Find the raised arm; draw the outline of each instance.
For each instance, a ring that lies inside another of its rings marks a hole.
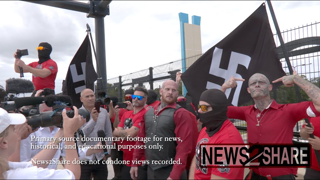
[[[273,81],[271,82],[274,83],[280,82],[282,81],[285,86],[288,87],[294,86],[294,84],[298,85],[309,97],[313,103],[315,108],[319,113],[320,111],[320,88],[304,79],[294,72],[293,75],[287,75]]]
[[[181,81],[181,77],[182,73],[180,71],[176,73],[176,82],[178,85],[178,87]]]
[[[28,137],[32,132],[32,128],[26,123],[23,124],[14,126],[14,130],[17,135],[18,141],[16,149],[14,154],[11,155],[8,160],[14,162],[19,162],[21,161],[20,156],[21,152],[20,151],[20,146],[21,140],[28,138]],[[29,149],[29,153],[26,154],[30,154],[30,150]]]
[[[78,113],[78,109],[74,106],[74,114],[75,114],[73,118],[69,118],[66,114],[66,111],[63,111],[62,116],[63,114],[63,118],[64,136],[67,137],[71,138],[74,137],[74,133],[85,123],[85,119],[81,117]],[[80,179],[81,172],[81,168],[79,164],[75,163],[76,164],[71,163],[65,165],[65,169],[67,169],[73,172],[75,179]],[[71,162],[74,160],[78,161],[78,157],[77,150],[75,149],[69,148],[71,149],[66,149],[66,160],[70,162]],[[69,146],[73,146],[75,143],[72,141],[67,141],[66,140],[65,145]]]
[[[24,60],[23,62],[20,58],[16,58],[15,55],[16,57],[16,53],[14,53],[13,57],[14,55],[15,59],[14,66],[14,70],[16,73],[20,73],[20,68],[18,67],[22,67],[24,72],[25,73],[30,72],[26,69],[25,69],[23,65],[25,65]]]
[[[93,131],[97,121],[99,114],[95,108],[93,108],[90,114],[91,114],[91,117],[89,121],[82,127],[81,128],[81,129],[85,135],[88,135]]]
[[[235,88],[237,86],[237,82],[235,81],[245,81],[245,79],[234,78],[233,75],[231,78],[222,85],[220,90],[225,93],[227,89],[231,88]]]

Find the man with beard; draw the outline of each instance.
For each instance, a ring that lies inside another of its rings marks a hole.
[[[244,172],[244,168],[206,168],[200,167],[200,144],[213,144],[217,145],[230,144],[244,144],[241,136],[239,132],[236,128],[230,121],[227,116],[228,101],[224,93],[217,89],[211,89],[203,92],[200,97],[199,102],[199,116],[201,121],[205,127],[201,131],[199,135],[197,144],[196,149],[196,154],[190,168],[191,172],[188,179],[243,179]],[[225,161],[225,157],[217,160],[221,162]]]
[[[114,137],[136,137],[138,134],[142,124],[144,120],[144,117],[146,110],[144,107],[147,101],[148,93],[146,89],[142,87],[136,87],[132,96],[133,111],[129,111],[123,114],[120,123],[113,133]],[[130,162],[122,166],[121,171],[120,179],[131,179],[130,174],[130,168],[132,165],[133,153],[133,149],[125,149],[120,149],[123,153],[123,160]],[[138,179],[147,179],[147,166],[143,165],[138,167]],[[118,145],[124,146],[129,145],[135,146],[136,141],[129,141],[125,140],[122,142],[118,142]],[[138,160],[144,160],[144,156],[143,158]]]
[[[279,104],[274,100],[271,99],[270,94],[272,87],[269,80],[264,74],[256,73],[249,78],[248,86],[247,90],[250,94],[256,105],[238,107],[232,106],[228,106],[228,117],[235,119],[245,120],[247,124],[248,140],[248,144],[292,144],[293,133],[293,129],[297,122],[305,118],[320,116],[320,89],[316,86],[296,74],[285,76],[273,81],[273,83],[282,81],[285,86],[289,87],[295,84],[299,86],[309,97],[312,101],[307,101],[289,104]],[[252,168],[252,169],[247,176],[246,179],[263,179],[267,178],[286,179],[295,179],[294,175],[298,172],[296,167],[284,167],[279,170],[279,168],[256,168]],[[237,85],[236,81],[239,80],[245,81],[242,79],[236,79],[232,76],[227,82],[222,85],[221,89],[224,93],[229,88],[233,88]]]
[[[37,48],[39,61],[37,62],[33,62],[27,65],[18,57],[17,56],[17,51],[14,55],[15,59],[15,62],[14,69],[16,73],[20,73],[20,71],[19,67],[21,67],[22,68],[24,73],[32,73],[32,81],[36,90],[44,89],[45,88],[49,88],[54,90],[55,86],[55,81],[58,70],[58,68],[56,62],[51,59],[50,55],[52,51],[52,47],[49,43],[45,42],[41,42]]]
[[[177,83],[171,80],[166,80],[162,85],[160,90],[161,100],[161,104],[154,108],[150,108],[146,113],[144,118],[145,122],[142,126],[138,137],[146,137],[152,139],[146,143],[147,149],[135,149],[134,153],[133,160],[139,160],[145,153],[146,161],[149,162],[148,167],[148,179],[187,179],[187,175],[186,173],[188,158],[190,154],[194,155],[194,150],[196,143],[197,135],[196,120],[185,109],[176,104],[176,99],[178,95],[178,87]],[[138,167],[131,167],[130,173],[132,178],[136,179],[138,175]],[[164,161],[173,161],[178,163],[157,163]],[[137,141],[136,145],[143,145],[143,142]],[[161,149],[151,148],[158,145],[161,146]],[[168,140],[168,138],[176,138],[176,140]]]

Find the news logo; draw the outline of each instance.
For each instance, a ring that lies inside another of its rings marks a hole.
[[[200,169],[205,169],[211,167],[218,168],[222,168],[222,166],[226,169],[229,167],[263,167],[286,167],[290,166],[299,167],[306,167],[310,166],[310,151],[311,149],[309,144],[287,144],[283,145],[257,144],[252,145],[246,144],[230,144],[224,145],[208,144],[204,143],[200,145],[200,149],[197,149],[197,155],[201,157],[197,157],[197,165],[199,162]]]

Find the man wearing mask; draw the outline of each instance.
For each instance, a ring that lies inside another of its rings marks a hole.
[[[195,107],[192,102],[188,103],[187,102],[187,98],[183,97],[185,96],[180,95],[179,97],[178,95],[177,102],[175,102],[181,106],[181,107],[186,109],[187,110],[193,115],[194,115],[197,121],[197,125],[198,131],[199,133],[203,127],[203,124],[200,122],[198,113]],[[191,158],[192,160],[192,157]]]
[[[210,89],[203,92],[200,97],[199,105],[199,114],[200,120],[205,126],[201,131],[198,138],[196,149],[196,154],[193,160],[190,168],[191,172],[190,171],[189,179],[243,179],[244,173],[244,168],[204,168],[200,167],[200,145],[203,144],[244,144],[244,143],[240,134],[234,125],[230,121],[227,116],[228,102],[226,97],[224,93],[217,89]]]
[[[151,90],[148,90],[148,96],[146,104],[146,108],[148,107],[152,107],[154,108],[160,104],[160,102],[158,99],[157,101],[158,97],[157,93],[153,90],[149,89]]]
[[[17,55],[17,51],[14,55],[15,59],[14,69],[16,73],[20,73],[20,67],[22,68],[24,73],[32,73],[32,81],[36,90],[44,89],[45,88],[49,88],[54,90],[55,86],[55,81],[58,70],[58,68],[56,62],[50,58],[50,55],[52,51],[52,47],[49,43],[45,42],[41,42],[37,48],[38,52],[39,61],[37,62],[33,62],[27,65]]]

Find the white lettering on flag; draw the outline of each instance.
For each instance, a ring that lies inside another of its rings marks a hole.
[[[86,62],[82,62],[81,64],[82,72],[84,73],[79,75],[77,70],[75,64],[70,65],[70,69],[71,75],[73,82],[74,83],[81,81],[85,81],[86,73]],[[76,94],[80,93],[80,92],[86,88],[86,85],[81,86],[77,87],[75,89]]]

